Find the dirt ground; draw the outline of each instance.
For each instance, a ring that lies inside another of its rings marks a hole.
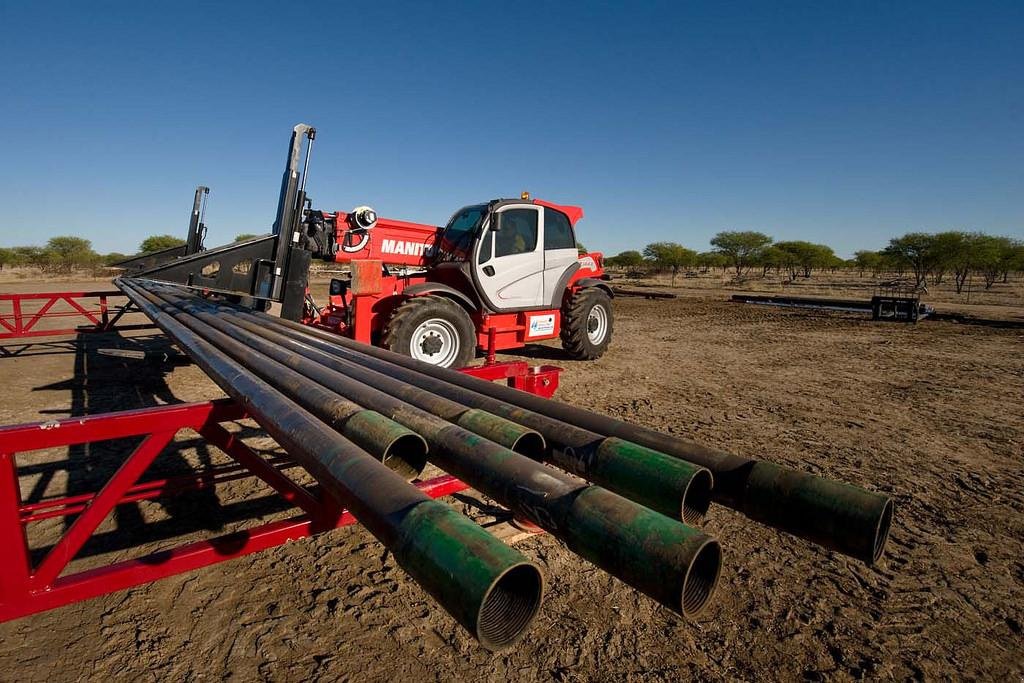
[[[556,344],[507,355],[565,367],[557,398],[654,428],[889,493],[898,503],[888,553],[874,569],[768,529],[714,506],[705,527],[724,544],[725,564],[719,591],[707,613],[688,623],[581,560],[543,534],[516,545],[543,566],[549,584],[543,608],[523,642],[506,653],[484,652],[406,576],[363,528],[352,527],[86,602],[0,625],[0,681],[251,679],[288,680],[752,680],[947,679],[1022,680],[1024,665],[1024,329],[940,322],[878,323],[857,316],[728,304],[721,285],[682,283],[672,301],[617,299],[615,338],[609,353],[597,362],[566,361]],[[147,330],[133,335],[23,345],[0,341],[9,354],[0,356],[0,425],[218,397],[221,392],[193,365],[165,369],[97,353],[103,347],[166,349],[161,336]],[[194,496],[122,506],[74,568],[139,554],[120,540],[148,541],[143,550],[169,546],[170,536],[195,538],[289,515],[254,482],[235,482]],[[30,500],[94,489],[126,450],[123,443],[36,453],[22,460],[22,495]],[[186,433],[163,455],[157,472],[174,472],[225,458]],[[1022,320],[1019,290],[1008,288],[1001,302],[994,293],[983,301],[986,316]],[[55,519],[29,527],[34,549],[51,543],[63,524]],[[272,450],[274,444],[250,425],[239,426],[250,445]],[[472,495],[447,499],[466,510],[480,508]],[[40,288],[20,281],[0,285],[0,292]]]

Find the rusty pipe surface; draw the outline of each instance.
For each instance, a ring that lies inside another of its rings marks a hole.
[[[165,312],[168,307],[131,280],[118,279],[115,284],[212,378],[224,391],[237,401],[278,443],[395,555],[396,561],[458,621],[486,647],[497,650],[514,644],[525,632],[540,606],[544,580],[538,567],[444,503],[434,501],[344,437],[226,355],[215,346]]]
[[[680,614],[691,617],[701,612],[715,591],[721,564],[721,551],[719,543],[703,533],[627,499],[535,461],[380,390],[340,370],[331,369],[293,352],[281,334],[266,340],[207,302],[156,286],[162,301],[177,307],[183,318],[192,316],[207,325],[303,373],[313,383],[319,383],[365,407],[387,415],[424,436],[431,445],[430,460],[563,541],[571,550]]]
[[[487,409],[537,429],[553,445],[572,446],[579,433],[555,427],[537,416],[595,434],[614,437],[708,468],[715,478],[710,497],[713,501],[736,510],[754,520],[873,565],[884,553],[894,513],[892,498],[862,488],[757,459],[740,456],[563,403],[425,363],[388,350],[362,344],[328,332],[262,314],[239,313],[268,326],[288,329],[319,349],[351,360],[357,353],[361,364],[386,372],[403,381],[438,392],[448,385],[447,395],[459,401]],[[500,412],[491,401],[470,398],[471,393],[508,406]]]

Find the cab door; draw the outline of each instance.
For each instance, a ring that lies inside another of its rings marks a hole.
[[[511,205],[500,208],[496,213],[501,214],[499,231],[491,230],[496,221],[493,216],[478,243],[475,268],[476,278],[486,301],[497,311],[514,309],[537,308],[547,305],[544,299],[544,246],[542,236],[543,225],[541,207],[532,205]]]
[[[560,307],[563,293],[569,276],[579,268],[579,255],[572,226],[567,216],[557,210],[545,206],[543,213],[544,271],[544,301],[555,308]]]

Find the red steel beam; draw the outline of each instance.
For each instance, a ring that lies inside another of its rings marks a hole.
[[[111,320],[108,297],[125,297],[119,290],[24,293],[0,293],[0,302],[9,301],[11,305],[11,313],[0,313],[0,325],[5,331],[0,331],[0,339],[7,339],[67,335],[85,332],[102,332],[112,330],[125,311],[126,306],[118,306],[118,311]],[[81,317],[92,324],[79,327],[41,330],[35,328],[40,321],[62,319],[70,317]],[[148,329],[155,326],[151,323],[116,326],[118,330]],[[23,302],[42,301],[40,308],[34,312],[24,311]],[[98,299],[98,309],[90,309],[80,304],[79,299]],[[50,311],[60,301],[75,310],[65,311]]]
[[[0,428],[0,548],[5,549],[0,564],[0,622],[81,601],[242,556],[331,529],[357,523],[353,516],[340,508],[328,495],[316,496],[280,472],[295,465],[285,458],[262,458],[219,423],[243,419],[246,411],[228,398],[202,403],[180,404]],[[213,485],[245,476],[257,476],[289,502],[301,508],[305,514],[87,570],[68,574],[63,571],[99,525],[119,504],[145,500]],[[21,500],[16,458],[18,453],[135,436],[146,437],[99,492],[26,504]],[[188,476],[137,482],[178,430],[190,428],[231,457],[237,465],[208,468]],[[465,369],[466,373],[490,380],[504,380],[513,386],[548,395],[557,384],[557,368],[545,366],[534,372],[525,362],[515,361]],[[32,567],[26,532],[27,524],[44,518],[80,514],[37,567]],[[416,483],[429,496],[437,498],[469,488],[451,475]],[[24,329],[20,301],[35,298],[49,301],[53,294],[0,295],[14,303],[17,336],[47,335],[56,333]],[[66,296],[113,295],[120,292],[83,292]],[[0,317],[0,325],[9,330],[13,328]],[[108,323],[103,297],[103,323]]]
[[[245,410],[227,398],[210,402],[165,406],[86,417],[0,428],[0,546],[5,552],[0,564],[0,623],[235,558],[331,529],[352,525],[357,521],[327,496],[317,497],[285,476],[278,467],[296,466],[285,458],[262,458],[219,423],[245,418]],[[211,485],[200,471],[189,477],[136,482],[178,430],[190,427],[235,460],[238,465],[219,468],[218,472],[239,479],[232,466],[266,482],[287,500],[302,508],[305,514],[278,521],[79,572],[62,573],[94,531],[118,504]],[[146,437],[99,492],[26,504],[21,501],[16,459],[16,453],[135,436]],[[31,563],[26,532],[27,524],[40,518],[77,513],[82,513],[35,568]],[[431,497],[440,497],[468,488],[462,481],[447,475],[416,484]]]

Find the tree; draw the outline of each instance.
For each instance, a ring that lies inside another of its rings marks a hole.
[[[179,246],[184,245],[186,240],[170,235],[156,235],[148,237],[140,244],[140,253],[152,253]]]
[[[755,259],[755,265],[760,265],[762,269],[762,277],[766,276],[769,270],[774,269],[778,273],[783,267],[788,267],[792,258],[790,254],[773,245],[765,248],[759,253]]]
[[[17,266],[27,266],[43,267],[47,265],[49,256],[41,247],[35,246],[16,246],[9,249],[13,254],[12,265]]]
[[[936,262],[937,255],[935,236],[931,234],[919,232],[905,234],[901,237],[891,239],[889,244],[884,251],[899,264],[907,266],[913,270],[915,277],[915,286],[919,288],[925,284],[925,278]]]
[[[247,233],[237,234],[233,242],[240,242],[247,241],[254,238],[258,237],[259,235]]]
[[[643,255],[657,267],[661,269],[670,270],[672,274],[671,285],[674,286],[676,276],[680,268],[686,267],[695,264],[697,253],[675,242],[658,242],[646,245]]]
[[[586,248],[581,242],[577,240],[576,243],[576,247],[580,256],[585,255],[588,253]]]
[[[772,243],[772,238],[760,232],[752,231],[724,231],[718,233],[710,242],[718,251],[726,256],[734,267],[738,278],[748,268],[752,265],[762,250]]]
[[[729,260],[723,253],[713,251],[697,253],[696,264],[701,268],[701,272],[707,272],[711,268],[722,268],[723,270],[729,266]]]
[[[1000,261],[1002,273],[1002,283],[1008,282],[1009,272],[1024,270],[1024,241],[1007,238],[998,238],[1002,240],[1001,249]]]
[[[109,266],[113,264],[124,260],[128,258],[128,256],[124,254],[117,252],[110,252],[110,253],[103,255],[101,260],[103,264]]]
[[[985,290],[991,289],[999,279],[1007,252],[1014,242],[1009,238],[996,238],[986,234],[975,234],[973,250],[975,263],[985,281]]]
[[[865,271],[870,270],[873,276],[877,276],[884,267],[884,259],[879,252],[868,250],[863,250],[855,252],[854,259],[855,266],[859,269],[862,278]]]
[[[643,263],[643,256],[639,251],[633,250],[627,250],[616,255],[605,259],[605,263],[611,266],[626,268],[635,268]]]
[[[14,251],[8,248],[4,248],[0,247],[0,270],[2,270],[5,265],[13,265],[15,260],[15,256]]]
[[[91,241],[83,238],[72,236],[59,236],[49,239],[43,250],[50,262],[57,266],[64,272],[69,272],[75,267],[95,262],[98,256],[92,249]]]
[[[798,269],[804,278],[810,278],[813,268],[827,268],[832,267],[835,257],[833,250],[825,245],[812,243],[805,241],[787,241],[775,243],[775,248],[789,255],[788,264],[791,280],[795,279]]]

